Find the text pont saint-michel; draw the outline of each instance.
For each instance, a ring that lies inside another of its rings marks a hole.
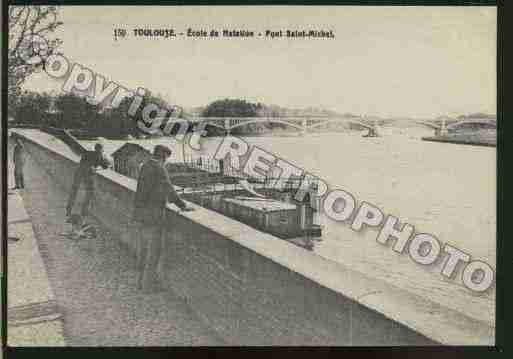
[[[224,29],[219,31],[215,30],[208,31],[206,30],[196,30],[189,28],[186,33],[188,37],[238,37],[242,38],[247,37],[260,37],[264,36],[268,38],[280,38],[284,37],[289,38],[334,38],[335,36],[332,30],[275,30],[277,31],[268,30],[256,33],[255,31],[247,30],[232,30]]]

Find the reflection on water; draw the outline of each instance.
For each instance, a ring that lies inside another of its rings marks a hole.
[[[308,134],[303,137],[250,137],[245,140],[267,150],[324,179],[332,187],[339,187],[353,194],[358,201],[364,200],[381,208],[385,214],[392,214],[415,227],[416,232],[426,232],[435,236],[443,243],[449,243],[471,255],[473,259],[484,260],[495,268],[496,258],[496,148],[480,147],[421,141],[420,135],[431,135],[431,131],[419,133],[404,132],[395,134],[384,132],[381,138],[362,138],[360,133],[338,133]],[[443,262],[436,265],[422,266],[412,261],[406,252],[399,255],[389,247],[376,242],[377,231],[371,229],[358,234],[351,230],[348,223],[338,223],[322,217],[324,228],[323,241],[316,245],[315,252],[328,259],[339,262],[373,277],[378,278],[493,325],[495,321],[495,289],[491,288],[486,293],[476,294],[462,286],[460,269],[455,279],[446,279],[440,273]],[[221,138],[206,138],[203,143],[203,153],[213,155]],[[172,146],[181,154],[181,148]]]

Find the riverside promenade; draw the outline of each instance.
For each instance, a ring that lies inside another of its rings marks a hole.
[[[210,344],[263,345],[375,345],[491,344],[494,340],[494,328],[437,303],[356,271],[345,263],[334,262],[209,210],[199,207],[194,212],[181,212],[172,206],[167,206],[163,240],[165,244],[159,274],[166,291],[155,295],[144,295],[134,290],[136,274],[133,255],[138,236],[132,225],[131,212],[136,181],[109,170],[101,170],[96,175],[97,198],[93,203],[93,214],[102,224],[99,237],[92,241],[73,242],[62,235],[70,230],[63,217],[67,194],[62,188],[70,188],[74,169],[79,159],[65,143],[51,135],[35,130],[15,130],[22,140],[29,155],[27,166],[27,187],[22,196],[31,219],[56,298],[64,318],[64,332],[67,345],[73,339],[73,345],[172,345],[186,342],[198,345]]]
[[[20,191],[8,190],[8,237],[7,241],[8,249],[8,328],[7,333],[9,346],[30,346],[34,345],[47,346],[62,346],[66,344],[63,335],[62,316],[56,302],[39,249],[30,217],[26,211]],[[9,161],[8,172],[8,188],[13,188],[13,170],[12,161]],[[9,148],[9,155],[13,149]]]
[[[17,193],[9,193],[8,198],[9,209],[8,214],[8,270],[9,274],[8,283],[8,346],[30,346],[34,345],[47,346],[59,346],[66,345],[63,336],[62,316],[55,300],[54,294],[51,288],[45,267],[42,260],[30,219],[24,207],[22,197]]]
[[[66,224],[65,209],[67,194],[27,155],[24,171],[26,188],[9,195],[8,212],[9,236],[18,237],[19,241],[8,241],[8,346],[157,346],[224,345],[223,341],[192,311],[184,300],[168,290],[152,294],[144,294],[136,289],[136,279],[135,260],[123,246],[109,234],[109,230],[98,223],[98,236],[90,241],[72,241],[64,235],[70,231],[70,224]],[[11,162],[8,170],[12,172]]]

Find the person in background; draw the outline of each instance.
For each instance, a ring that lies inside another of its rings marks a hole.
[[[82,203],[81,214],[84,217],[88,215],[89,205],[95,195],[94,190],[94,174],[99,167],[106,169],[112,166],[111,162],[104,154],[103,149],[103,145],[97,142],[94,147],[94,151],[85,151],[81,158],[79,166],[75,172],[73,182],[66,209],[66,216],[70,217],[75,200],[81,184],[84,183],[86,192],[85,201]]]
[[[147,292],[158,290],[158,280],[156,271],[160,258],[162,246],[161,238],[166,205],[167,201],[172,202],[182,210],[187,211],[193,210],[179,197],[175,190],[165,166],[165,162],[171,155],[171,150],[165,146],[156,145],[152,157],[142,165],[138,179],[134,203],[133,219],[138,225],[139,237],[137,243],[137,264],[139,272],[137,284],[138,288]]]
[[[24,157],[24,150],[23,146],[21,142],[18,138],[14,138],[15,144],[13,152],[14,172],[15,186],[13,189],[24,189],[24,179],[23,168],[25,160]]]

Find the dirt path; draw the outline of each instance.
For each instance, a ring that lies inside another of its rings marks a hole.
[[[223,341],[195,315],[183,300],[168,291],[154,294],[143,294],[135,288],[136,278],[135,261],[127,251],[102,227],[97,238],[90,241],[72,241],[61,235],[69,231],[70,225],[65,223],[65,215],[66,193],[49,178],[46,172],[27,156],[25,171],[26,190],[21,191],[26,207],[31,218],[39,245],[57,301],[64,315],[64,331],[66,343],[72,346],[142,346],[223,345]]]

